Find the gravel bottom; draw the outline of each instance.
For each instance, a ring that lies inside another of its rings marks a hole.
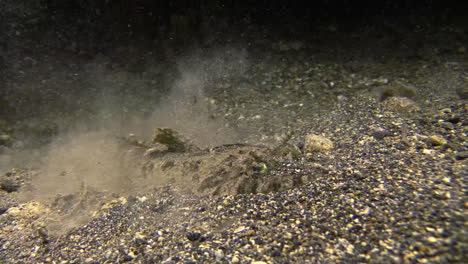
[[[291,142],[299,145],[309,133],[319,134],[330,139],[334,146],[331,150],[306,154],[294,159],[286,160],[270,174],[277,176],[294,174],[308,180],[299,187],[274,193],[226,195],[211,197],[180,194],[177,186],[158,187],[148,192],[129,195],[112,195],[90,190],[86,192],[90,197],[71,201],[75,208],[89,208],[90,201],[97,205],[83,224],[83,211],[68,212],[57,208],[64,205],[50,205],[33,201],[12,207],[13,202],[6,192],[2,192],[2,201],[9,204],[0,217],[0,260],[5,263],[276,263],[459,263],[468,258],[467,209],[467,159],[468,105],[461,99],[447,100],[435,91],[421,95],[426,101],[414,112],[392,112],[367,90],[357,88],[342,100],[335,99],[342,92],[330,92],[322,103],[331,103],[329,110],[302,112],[302,105],[286,106],[288,93],[277,92],[285,96],[279,107],[286,110],[277,115],[302,117],[286,123],[293,134]],[[241,126],[255,122],[269,138],[278,130],[264,125],[272,122],[265,113],[273,113],[269,104],[263,109],[250,107],[233,109],[226,100],[223,110]],[[74,228],[51,229],[51,222],[57,227],[75,222]],[[299,97],[298,90],[292,89],[291,100]],[[248,97],[247,87],[242,96]],[[268,98],[268,102],[274,102],[276,98]]]

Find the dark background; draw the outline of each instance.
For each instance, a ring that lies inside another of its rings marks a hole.
[[[350,30],[364,26],[380,24],[388,20],[403,20],[409,22],[424,16],[427,23],[439,23],[456,22],[466,15],[467,5],[462,1],[436,1],[432,0],[418,1],[399,0],[393,1],[362,1],[334,0],[310,1],[306,4],[301,1],[163,1],[137,0],[133,1],[123,0],[41,0],[25,1],[1,0],[1,40],[3,49],[11,49],[13,44],[29,45],[28,40],[39,44],[44,37],[54,37],[61,42],[54,45],[65,45],[69,42],[80,41],[74,49],[98,49],[103,45],[101,41],[151,41],[165,39],[173,33],[177,17],[184,16],[190,25],[190,36],[195,39],[203,37],[203,27],[211,27],[210,33],[241,33],[246,30],[245,26],[254,25],[264,27],[277,34],[298,34],[302,37],[307,38],[314,34],[314,30],[319,24],[338,23]]]

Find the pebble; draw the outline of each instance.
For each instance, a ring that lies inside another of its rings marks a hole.
[[[460,151],[462,152],[457,152],[455,155],[456,160],[463,160],[468,158],[468,151]]]
[[[433,135],[429,137],[429,141],[432,145],[437,146],[443,145],[447,144],[447,141],[442,137],[438,135]]]
[[[222,260],[225,256],[223,250],[219,249],[215,251],[215,256],[218,261]]]
[[[186,234],[187,239],[191,241],[196,241],[200,239],[202,234],[199,232],[190,232]]]
[[[379,140],[381,140],[386,137],[391,136],[392,136],[392,133],[382,128],[374,128],[372,131],[371,135],[376,139]]]

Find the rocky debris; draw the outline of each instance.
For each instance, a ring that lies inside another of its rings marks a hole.
[[[329,150],[333,148],[333,142],[329,139],[323,136],[318,135],[314,134],[308,134],[307,136],[306,134],[304,146],[305,152],[311,153],[312,152],[319,152]]]

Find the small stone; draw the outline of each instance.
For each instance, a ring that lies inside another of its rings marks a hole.
[[[250,230],[246,230],[246,231],[241,233],[239,236],[241,237],[245,237],[254,236],[256,234],[255,230],[249,229]]]
[[[440,122],[440,126],[445,129],[448,130],[452,130],[454,129],[454,125],[450,122]]]
[[[329,150],[333,148],[333,142],[329,139],[325,137],[318,135],[312,134],[308,134],[310,135],[307,135],[305,140],[304,147],[306,152],[317,152]]]
[[[429,155],[433,155],[433,150],[427,149],[423,149],[422,152],[424,154]]]
[[[340,95],[337,96],[337,100],[341,102],[348,100],[349,99],[345,96],[340,94]]]
[[[433,135],[429,137],[429,142],[432,144],[430,145],[438,146],[447,144],[447,141],[442,137],[437,135]]]
[[[457,152],[455,155],[455,159],[458,160],[463,160],[468,158],[468,151],[460,151],[462,152]]]
[[[4,214],[8,209],[9,208],[4,207],[0,207],[0,215]]]
[[[43,244],[48,244],[49,242],[49,237],[47,229],[44,227],[39,227],[37,231],[38,235],[41,239]]]
[[[380,128],[374,128],[371,134],[374,138],[378,140],[382,140],[384,138],[392,135],[392,133],[384,129]]]
[[[134,259],[134,257],[128,254],[124,256],[123,261],[125,262],[130,261]]]
[[[145,196],[141,196],[143,197],[136,197],[139,202],[141,202],[141,203],[146,201],[147,200],[149,199]]]
[[[443,114],[447,114],[452,112],[453,111],[449,108],[444,108],[440,110],[440,113]]]
[[[360,213],[361,215],[368,216],[372,213],[372,209],[369,207],[367,207],[363,209]]]
[[[241,233],[246,231],[247,229],[248,231],[248,228],[244,226],[241,226],[239,227],[232,232],[237,233]]]
[[[215,251],[215,256],[218,261],[222,260],[224,257],[225,256],[223,250],[219,249]]]
[[[196,241],[200,239],[201,237],[201,233],[199,232],[190,232],[186,234],[187,239],[191,241]]]

